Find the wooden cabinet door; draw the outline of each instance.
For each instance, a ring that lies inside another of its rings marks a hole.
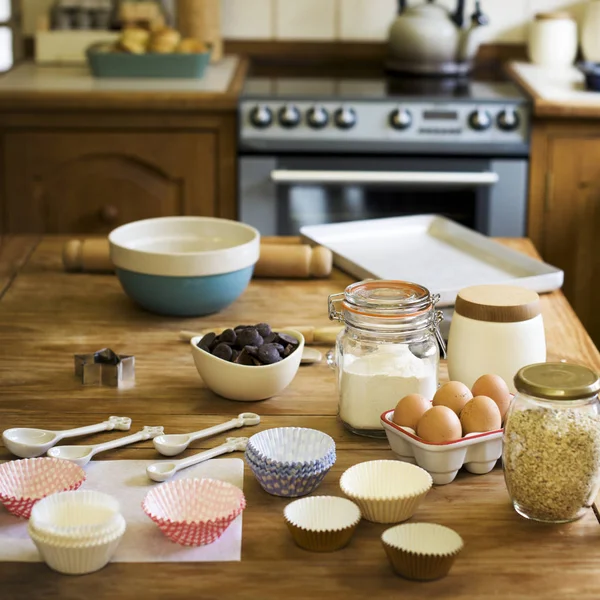
[[[216,138],[214,133],[180,133],[142,132],[136,130],[128,132],[23,132],[6,134],[4,138],[4,156],[7,230],[12,232],[35,233],[106,233],[120,224],[144,218],[173,215],[201,215],[212,216],[216,214]]]
[[[563,269],[565,274],[564,292],[596,344],[600,345],[600,315],[597,304],[600,293],[600,245],[598,236],[600,232],[600,137],[582,137],[558,135],[551,135],[547,141],[547,174],[543,218],[541,253],[547,261]]]

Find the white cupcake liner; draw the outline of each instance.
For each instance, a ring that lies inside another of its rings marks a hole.
[[[284,510],[284,519],[297,545],[310,551],[323,552],[338,550],[348,544],[361,518],[359,507],[348,499],[330,496],[312,496],[295,501],[286,506]]]
[[[29,518],[33,505],[41,499],[51,494],[68,490],[74,490],[80,487],[86,477],[85,471],[80,467],[69,461],[53,458],[43,457],[10,461],[0,465],[0,500],[10,512],[20,517]]]
[[[115,498],[105,493],[87,490],[83,491],[79,490],[54,494],[43,499],[34,506],[31,513],[30,521],[34,529],[39,533],[76,540],[83,538],[89,538],[100,537],[113,534],[120,528],[119,513],[120,508],[119,503]]]
[[[43,535],[37,534],[30,525],[29,534],[43,559],[50,568],[63,574],[78,575],[95,572],[103,568],[113,556],[125,532],[126,526],[123,518],[121,529],[111,536],[106,536],[89,543],[75,543],[64,540],[58,542]]]
[[[464,545],[462,538],[453,530],[438,524],[424,523],[409,523],[393,527],[385,531],[382,535],[381,540],[391,565],[398,574],[408,579],[423,580],[439,579],[447,574]]]
[[[308,465],[317,464],[324,460],[335,448],[335,442],[330,436],[320,431],[308,428],[292,427],[282,427],[269,429],[258,433],[250,437],[248,444],[249,451],[258,459],[268,464],[275,463],[285,466],[299,463]]]
[[[391,460],[378,460],[360,463],[346,470],[340,480],[340,486],[345,495],[355,502],[359,507],[364,518],[372,522],[385,523],[397,523],[409,519],[416,511],[420,503],[431,488],[433,483],[430,473],[412,464]]]

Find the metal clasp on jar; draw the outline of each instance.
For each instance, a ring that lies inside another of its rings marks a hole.
[[[342,313],[338,309],[337,311],[336,305],[340,303],[344,300],[345,296],[344,292],[340,293],[332,294],[328,297],[329,320],[335,320],[340,322],[344,322],[345,320]]]
[[[430,327],[430,331],[434,334],[439,345],[442,353],[443,358],[446,358],[447,351],[445,342],[441,333],[439,325],[444,319],[443,312],[439,310],[435,310],[436,305],[440,298],[440,294],[435,294],[432,298],[432,304],[433,314],[432,321]]]

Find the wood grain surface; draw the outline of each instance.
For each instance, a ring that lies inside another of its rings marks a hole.
[[[343,290],[352,279],[336,270],[330,279],[305,281],[255,280],[235,304],[216,316],[199,319],[158,318],[135,307],[122,292],[114,275],[65,274],[60,259],[65,237],[46,237],[40,242],[20,243],[20,252],[0,253],[0,274],[11,273],[12,282],[0,303],[0,350],[1,356],[0,427],[27,426],[63,428],[92,423],[111,414],[132,416],[134,425],[164,425],[167,432],[185,432],[215,424],[246,410],[261,413],[261,425],[241,430],[248,434],[271,427],[293,425],[318,428],[334,436],[338,450],[338,460],[316,493],[340,495],[339,478],[344,470],[360,461],[393,457],[385,441],[362,438],[346,432],[337,421],[334,374],[325,363],[303,367],[283,395],[258,403],[238,403],[221,399],[205,389],[195,369],[188,345],[178,340],[178,330],[258,322],[328,325],[326,295]],[[39,600],[48,598],[195,599],[380,598],[472,600],[491,597],[542,600],[560,599],[597,600],[600,583],[600,527],[592,511],[575,524],[547,527],[521,519],[511,507],[500,467],[483,477],[461,472],[454,483],[432,489],[412,520],[440,523],[454,528],[465,539],[465,550],[446,579],[424,584],[404,580],[392,574],[379,539],[386,526],[362,521],[349,547],[331,554],[313,554],[295,547],[282,520],[282,510],[289,501],[265,494],[246,467],[244,489],[248,503],[243,519],[242,561],[237,563],[111,564],[99,573],[72,578],[51,572],[44,564],[0,563],[0,599]],[[600,369],[600,356],[560,291],[541,297],[551,359],[575,360]],[[81,386],[73,377],[73,354],[105,347],[136,356],[136,387],[126,390]],[[104,454],[102,458],[158,458],[150,442]],[[227,434],[197,442],[185,454],[218,444]],[[508,245],[534,255],[532,244],[525,240],[503,240]],[[114,438],[114,434],[93,435],[93,442]],[[11,456],[0,446],[0,460]]]

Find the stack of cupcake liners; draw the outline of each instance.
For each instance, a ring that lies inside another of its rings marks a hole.
[[[113,556],[126,530],[126,525],[117,500],[109,495],[94,491],[69,491],[51,495],[41,500],[33,507],[28,527],[28,532],[45,562],[53,569],[64,574],[82,574],[94,572],[104,567]]]

